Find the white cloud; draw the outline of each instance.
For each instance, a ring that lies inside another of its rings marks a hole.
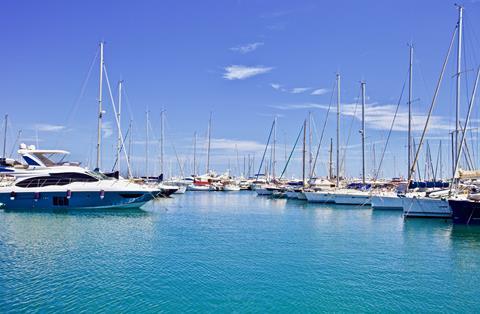
[[[393,104],[383,104],[372,103],[366,105],[365,112],[365,121],[368,128],[376,130],[389,130],[397,106]],[[329,105],[313,103],[305,103],[303,104],[277,105],[270,106],[273,108],[281,110],[318,109],[327,110]],[[429,130],[438,130],[447,131],[451,129],[451,124],[447,117],[433,115],[430,119],[429,126]],[[393,129],[395,131],[408,131],[408,112],[405,108],[401,107],[398,112]],[[349,104],[341,104],[341,114],[345,116],[354,116],[357,120],[361,121],[361,108],[358,104],[355,112],[356,103],[351,103]],[[417,131],[422,131],[424,127],[427,116],[425,114],[413,113],[412,118],[412,130]],[[331,108],[331,112],[336,113],[336,105],[334,104]]]
[[[103,138],[108,138],[112,136],[113,132],[113,125],[111,121],[104,121],[102,125]]]
[[[62,125],[43,124],[36,124],[35,127],[36,130],[46,132],[58,132],[64,130],[66,127]]]
[[[258,48],[265,44],[262,42],[254,42],[256,43],[251,43],[241,46],[234,47],[230,48],[230,50],[244,54],[255,51]]]
[[[288,89],[277,83],[271,83],[270,86],[274,89],[282,92],[286,92],[290,93],[297,94],[303,93],[311,89],[311,87],[297,87],[290,89]]]
[[[229,150],[234,151],[236,150],[245,152],[260,151],[264,149],[265,145],[254,141],[245,140],[225,139],[211,139],[211,148],[221,150]]]
[[[291,93],[296,94],[303,93],[311,89],[310,87],[296,87],[291,90]]]
[[[317,89],[313,91],[312,91],[311,95],[323,95],[329,92],[329,90],[324,88],[320,88],[318,89]]]
[[[237,80],[235,79],[241,80],[261,74],[267,73],[271,71],[274,67],[269,67],[259,66],[251,67],[240,65],[230,65],[232,66],[225,67],[225,72],[223,75],[224,78],[228,80]]]

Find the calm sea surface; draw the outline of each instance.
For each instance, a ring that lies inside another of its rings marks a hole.
[[[254,193],[188,192],[173,199],[163,199],[147,205],[143,210],[56,214],[0,212],[0,313],[36,311],[45,312],[83,311],[126,312],[316,312],[320,311],[355,312],[390,311],[419,312],[480,312],[480,228],[468,227],[458,228],[443,220],[403,220],[400,211],[373,211],[369,208],[306,204],[298,201],[275,200],[259,197]]]

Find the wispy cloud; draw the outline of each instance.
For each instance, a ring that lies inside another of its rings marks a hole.
[[[296,87],[291,90],[291,93],[296,94],[303,93],[311,89],[310,87]]]
[[[305,92],[312,89],[311,87],[295,87],[290,89],[290,88],[283,87],[281,84],[275,83],[271,83],[270,86],[274,89],[282,92],[286,92],[296,94],[304,93]]]
[[[261,151],[265,145],[255,141],[230,139],[215,138],[211,140],[211,148],[221,150],[229,150],[233,151],[237,149],[243,152],[250,152]]]
[[[224,78],[228,80],[241,80],[252,77],[258,75],[270,72],[273,68],[273,67],[256,66],[252,67],[240,65],[230,65],[232,66],[225,67],[225,72],[223,75]]]
[[[365,112],[365,121],[368,128],[378,130],[389,130],[397,106],[393,104],[383,104],[371,103],[366,105]],[[280,110],[291,110],[316,109],[327,110],[329,105],[313,103],[304,103],[302,104],[274,105],[270,107]],[[446,131],[451,129],[451,124],[448,118],[442,116],[434,115],[430,117],[429,130],[437,130]],[[408,131],[408,113],[406,109],[402,107],[399,109],[393,129],[395,131]],[[341,104],[341,114],[345,116],[352,116],[361,122],[361,110],[358,104],[351,103],[349,104]],[[412,131],[419,131],[423,130],[427,116],[425,114],[413,113],[412,118]],[[331,111],[336,112],[335,106],[331,106]]]
[[[329,90],[325,88],[320,88],[318,89],[314,89],[316,90],[312,91],[311,95],[323,95],[329,92]]]
[[[58,132],[64,130],[66,127],[62,125],[43,124],[36,124],[35,127],[36,130],[44,132]]]
[[[108,138],[112,136],[113,134],[113,125],[111,121],[104,121],[102,125],[103,137],[104,138]]]
[[[255,51],[258,48],[265,44],[262,42],[253,42],[255,43],[250,43],[245,45],[233,47],[229,49],[232,51],[237,52],[243,54],[244,54]]]

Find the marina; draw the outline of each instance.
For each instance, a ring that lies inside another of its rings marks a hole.
[[[169,3],[117,4],[115,15],[105,2],[93,14],[87,4],[45,3],[43,7],[9,4],[11,16],[1,12],[6,48],[1,54],[0,100],[3,117],[0,127],[0,313],[67,312],[262,312],[479,312],[480,260],[480,111],[478,86],[480,82],[479,37],[480,4],[399,3],[367,7],[356,3],[322,4],[302,0],[298,3]],[[332,35],[333,16],[343,18]],[[412,16],[407,26],[399,16]]]

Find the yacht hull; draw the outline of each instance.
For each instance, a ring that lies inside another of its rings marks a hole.
[[[334,203],[334,198],[332,193],[330,192],[306,192],[302,193],[304,194],[308,202],[319,203]]]
[[[467,200],[449,200],[449,204],[452,210],[452,220],[454,224],[476,225],[480,225],[480,203]]]
[[[452,211],[447,200],[443,199],[438,199],[423,197],[402,197],[403,207],[403,212],[405,217],[433,218],[452,218]]]
[[[345,193],[341,193],[339,194],[334,194],[334,201],[336,204],[347,205],[369,205],[371,204],[371,200],[369,195],[361,195]]]
[[[373,209],[380,210],[403,210],[403,203],[402,198],[395,195],[375,195],[371,197],[371,205]]]
[[[63,192],[18,192],[13,195],[10,193],[0,193],[0,203],[2,203],[5,210],[43,210],[47,211],[85,209],[115,209],[138,208],[156,197],[154,194],[143,191],[118,192],[116,191],[99,193],[99,191],[84,191],[74,192],[67,196],[67,191]]]

